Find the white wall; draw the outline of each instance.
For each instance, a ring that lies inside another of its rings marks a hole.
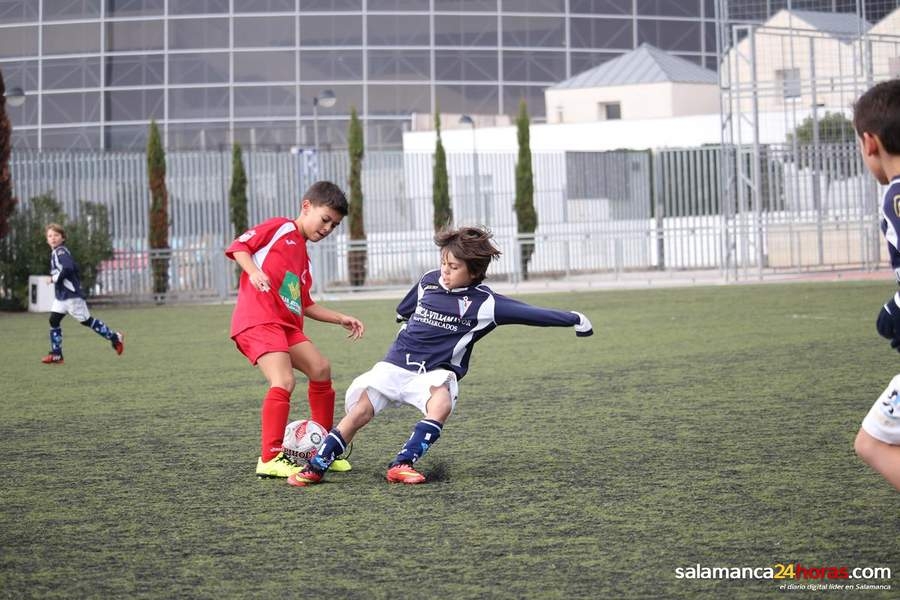
[[[682,147],[693,147],[721,143],[721,120],[718,114],[654,119],[622,120],[572,124],[533,124],[530,129],[530,144],[533,152],[550,151],[603,151],[619,149],[651,149]],[[787,118],[784,113],[760,113],[759,118],[761,143],[784,143],[787,134],[808,115],[810,111],[798,110]],[[475,136],[478,152],[517,152],[518,146],[515,126],[477,129]],[[441,131],[444,148],[449,153],[471,153],[473,146],[472,131]],[[403,140],[405,152],[433,152],[436,144],[434,131],[404,133]],[[748,123],[742,122],[741,139],[745,143],[752,141],[752,133]]]
[[[672,116],[678,117],[683,116],[711,114],[718,115],[720,107],[719,89],[717,84],[699,84],[677,83],[672,85],[671,96]]]
[[[558,89],[548,88],[545,92],[545,104],[548,123],[581,123],[601,120],[598,105],[602,103],[620,103],[622,120],[646,119],[716,113],[719,108],[717,84],[693,84],[660,82],[654,83],[572,89]]]

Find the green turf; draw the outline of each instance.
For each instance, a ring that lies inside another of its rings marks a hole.
[[[231,306],[96,308],[97,316],[128,333],[127,351],[119,358],[92,332],[64,320],[66,365],[40,365],[46,346],[46,315],[0,314],[0,469],[0,597],[7,598],[651,598],[754,598],[778,594],[779,581],[677,579],[677,567],[762,567],[795,562],[810,566],[889,567],[898,578],[898,494],[854,456],[851,445],[863,415],[897,370],[899,357],[874,332],[874,316],[889,291],[883,283],[818,283],[607,292],[529,296],[527,302],[586,312],[598,335],[582,340],[569,329],[501,328],[478,345],[457,409],[441,440],[419,464],[431,481],[423,486],[392,486],[383,481],[384,469],[419,416],[412,408],[387,410],[357,436],[350,474],[329,474],[322,485],[304,490],[254,478],[260,402],[266,385],[227,340]],[[307,332],[332,361],[340,405],[347,383],[381,357],[395,332],[392,300],[323,303],[365,320],[367,337],[353,344],[335,327],[310,322]],[[891,592],[855,591],[847,597],[897,597],[900,580],[866,580],[893,585]],[[292,418],[306,417],[304,384],[295,395]]]

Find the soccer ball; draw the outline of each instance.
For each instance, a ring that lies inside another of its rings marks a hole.
[[[305,419],[291,422],[286,426],[283,441],[283,455],[293,463],[302,466],[315,455],[320,444],[324,441],[327,431],[320,425],[314,421]]]

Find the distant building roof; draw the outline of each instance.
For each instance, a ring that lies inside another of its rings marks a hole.
[[[685,59],[672,55],[649,44],[643,43],[637,48],[619,57],[576,75],[553,86],[549,89],[572,89],[665,82],[714,84],[718,82],[717,74]]]
[[[818,31],[840,39],[850,40],[869,30],[873,26],[863,19],[859,18],[855,13],[847,13],[793,10],[789,10],[789,14],[805,22]]]
[[[898,31],[900,31],[900,5],[895,10],[885,16],[868,31],[869,34],[884,34],[894,36],[896,36]]]

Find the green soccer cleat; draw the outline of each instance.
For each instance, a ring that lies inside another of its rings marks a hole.
[[[256,475],[260,478],[286,478],[293,474],[300,472],[302,467],[294,464],[285,457],[283,453],[279,453],[276,457],[266,462],[262,461],[261,456],[258,460],[256,471]]]
[[[347,459],[348,459],[352,452],[353,446],[352,442],[350,442],[343,453],[333,461],[329,469],[334,472],[348,472],[352,470],[352,466]]]
[[[333,461],[329,469],[334,472],[347,472],[352,470],[352,467],[348,460],[342,458],[338,458]]]

